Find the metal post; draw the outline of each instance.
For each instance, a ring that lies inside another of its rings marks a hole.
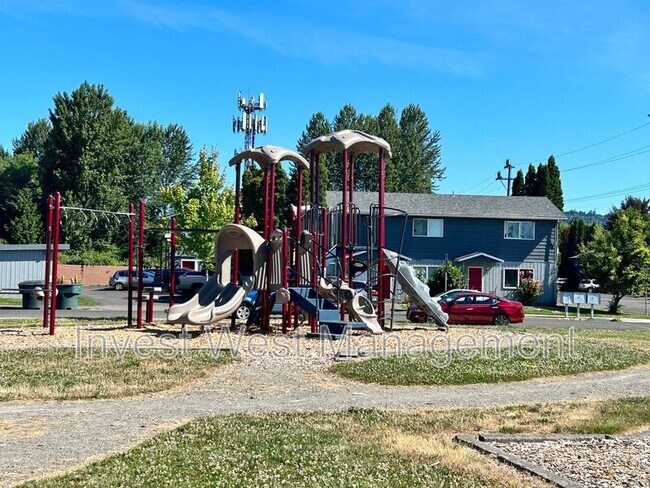
[[[57,293],[58,271],[58,260],[60,231],[60,218],[61,196],[58,191],[55,195],[52,226],[53,224],[52,247],[52,265],[51,292],[50,313],[49,334],[54,336],[56,324],[56,301]]]
[[[174,303],[175,291],[175,270],[176,248],[176,233],[177,221],[175,216],[171,218],[170,246],[170,261],[169,292],[169,304],[170,308]]]
[[[354,157],[350,154],[349,169],[349,218],[348,231],[350,247],[348,270],[350,270],[349,279],[348,283],[351,288],[353,286],[352,267],[352,262],[354,258],[354,249],[356,242],[355,236],[354,221],[354,161],[355,163]]]
[[[128,304],[127,302],[128,327],[132,327],[133,323],[133,280],[134,254],[135,214],[135,207],[133,203],[129,203],[129,224],[128,247],[128,267],[127,288]]]
[[[289,260],[288,237],[288,231],[284,229],[282,237],[282,261],[283,265],[282,272],[282,286],[286,289],[288,289],[288,274]],[[291,317],[290,316],[289,303],[282,303],[282,332],[286,334]]]
[[[378,193],[379,203],[378,240],[378,273],[379,277],[378,284],[378,307],[377,307],[379,322],[383,328],[385,324],[384,319],[384,302],[386,298],[386,293],[389,286],[383,249],[385,248],[385,172],[385,160],[384,149],[379,149],[379,184]]]
[[[140,200],[139,205],[139,230],[138,253],[138,280],[137,301],[138,299],[137,308],[137,328],[139,329],[143,327],[142,313],[143,285],[144,252],[145,224],[145,204],[143,200]]]
[[[54,199],[52,195],[48,195],[46,206],[47,211],[45,239],[46,250],[45,255],[45,270],[43,306],[43,327],[47,329],[49,318],[49,303],[51,291],[51,262],[52,240],[53,205]]]

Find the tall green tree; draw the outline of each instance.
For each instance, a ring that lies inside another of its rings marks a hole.
[[[10,243],[35,243],[40,241],[43,226],[38,206],[41,201],[41,194],[38,169],[38,165],[32,153],[22,153],[12,156],[0,157],[0,198],[0,239]]]
[[[305,129],[298,140],[296,150],[310,162],[310,156],[304,148],[314,139],[332,132],[332,128],[331,124],[322,112],[317,112],[312,115]],[[331,165],[333,159],[331,154],[323,154],[319,156],[319,161],[321,172],[319,201],[324,203],[326,197],[325,193],[329,188],[329,174],[328,169]],[[288,188],[288,195],[292,201],[296,202],[297,190],[297,174],[295,168],[292,168],[290,174],[290,182]],[[303,202],[308,203],[310,200],[309,190],[310,186],[310,173],[306,169],[303,173]]]
[[[512,189],[512,196],[525,196],[525,183],[523,171],[519,169],[513,182]]]
[[[535,196],[537,189],[537,176],[535,166],[529,163],[528,169],[525,176],[524,189],[524,196]]]
[[[624,210],[617,210],[612,217],[610,229],[596,228],[594,239],[581,249],[581,266],[584,271],[584,275],[597,280],[601,286],[601,291],[612,294],[612,298],[609,304],[609,311],[618,313],[621,299],[625,296],[645,292],[649,283],[650,257],[650,249],[648,245],[648,238],[650,234],[649,219],[639,213],[636,209],[629,208]]]
[[[29,122],[27,128],[20,137],[12,141],[14,154],[20,154],[29,153],[33,155],[36,159],[40,161],[44,155],[46,142],[49,137],[51,129],[51,123],[46,119],[41,118],[33,122]]]
[[[219,229],[232,221],[234,205],[234,190],[225,184],[225,174],[221,169],[218,163],[218,153],[216,149],[208,150],[204,148],[199,152],[198,169],[198,179],[186,189],[187,185],[179,183],[163,188],[162,195],[164,200],[169,204],[176,214],[178,226],[182,228],[188,228]],[[179,234],[179,245],[187,252],[202,260],[208,269],[214,269],[214,235],[207,233],[188,233],[187,235]]]
[[[548,169],[546,164],[540,163],[537,168],[536,172],[536,176],[533,193],[528,196],[545,196],[548,194],[549,186],[549,180]]]
[[[393,160],[396,170],[401,176],[395,191],[413,193],[431,193],[437,189],[437,182],[444,177],[445,168],[441,166],[440,153],[440,135],[438,131],[432,131],[425,113],[418,105],[410,104],[402,110],[399,123],[400,137]]]
[[[550,155],[546,167],[546,179],[547,177],[546,191],[544,194],[558,209],[563,210],[564,208],[564,201],[559,168],[556,164],[554,156]]]
[[[399,143],[400,133],[395,108],[388,102],[379,112],[376,119],[377,123],[377,131],[376,135],[384,139],[390,146],[394,154]],[[391,192],[398,192],[400,176],[392,157],[390,160],[386,154],[386,191]],[[371,191],[377,191],[378,183],[369,189]]]

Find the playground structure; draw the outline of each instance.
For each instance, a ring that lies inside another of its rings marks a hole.
[[[389,145],[383,139],[353,130],[345,130],[317,138],[305,146],[310,156],[309,163],[299,154],[284,148],[268,145],[243,151],[232,158],[228,165],[236,167],[234,224],[226,225],[217,235],[215,241],[216,273],[189,302],[170,306],[168,313],[168,322],[206,326],[231,316],[251,289],[258,290],[260,327],[269,329],[273,296],[282,306],[282,331],[299,327],[298,315],[302,312],[307,316],[311,334],[321,336],[326,334],[339,335],[346,329],[368,330],[375,334],[382,333],[388,320],[392,329],[393,316],[386,316],[388,302],[392,302],[391,312],[396,298],[396,282],[442,328],[447,329],[447,316],[428,295],[428,287],[417,279],[413,270],[400,259],[401,249],[397,252],[386,249],[385,163],[391,154]],[[359,264],[353,251],[358,245],[359,210],[354,204],[354,161],[361,153],[375,153],[378,157],[379,181],[378,204],[371,212],[366,243],[366,261]],[[241,224],[241,164],[246,161],[257,163],[264,171],[263,219],[261,236]],[[275,209],[275,167],[283,161],[293,162],[297,171],[297,192],[291,229],[274,229]],[[342,154],[342,202],[332,211],[320,200],[321,169],[320,154],[334,152]],[[354,269],[363,269],[366,273],[365,290],[354,289]],[[309,204],[303,205],[303,171],[310,171]],[[240,252],[251,253],[252,268],[244,272],[240,268]],[[337,272],[331,276],[326,273],[328,261],[335,261]],[[376,288],[378,293],[376,310],[371,300],[371,291]]]
[[[62,206],[60,193],[49,197],[47,207],[46,254],[43,324],[54,335],[56,322],[55,290],[58,277],[58,254],[62,213],[80,212],[87,222],[89,214],[97,223],[99,214],[109,224],[111,219],[128,218],[128,327],[133,325],[132,303],[136,221],[138,234],[137,255],[137,328],[143,327],[143,274],[146,230],[171,230],[171,262],[174,262],[177,231],[215,232],[215,274],[185,303],[174,303],[174,273],[171,265],[169,278],[170,296],[167,321],[174,324],[207,326],[229,317],[234,326],[234,313],[251,290],[258,290],[256,307],[261,311],[248,318],[258,317],[262,329],[269,330],[273,299],[282,305],[282,332],[299,327],[299,316],[306,315],[312,336],[340,335],[347,329],[367,330],[377,335],[392,327],[397,283],[442,328],[447,329],[447,316],[428,295],[428,287],[418,280],[412,268],[402,260],[401,241],[398,251],[386,250],[386,210],[393,210],[385,206],[385,164],[391,156],[390,146],[383,139],[353,130],[344,130],[314,139],[306,146],[310,161],[293,151],[281,147],[268,145],[241,151],[228,162],[236,169],[234,222],[217,231],[210,229],[179,229],[173,216],[169,229],[145,229],[145,203],[140,200],[137,213],[132,203],[127,213]],[[354,251],[360,246],[360,211],[354,204],[354,162],[363,153],[377,154],[379,180],[378,203],[372,206],[366,223],[365,260],[359,261]],[[261,234],[241,224],[241,165],[248,160],[257,163],[264,171],[263,219]],[[297,178],[296,200],[292,208],[292,221],[290,229],[274,229],[276,168],[283,160],[295,164]],[[321,200],[321,168],[320,155],[329,152],[341,153],[342,162],[342,202],[332,210]],[[309,203],[303,204],[303,172],[309,172]],[[353,279],[360,269],[366,278],[362,290]],[[147,320],[152,321],[152,303],[148,304]],[[329,263],[334,263],[335,273],[327,273]],[[376,308],[372,300],[372,292],[377,289]],[[246,266],[241,265],[245,256]]]

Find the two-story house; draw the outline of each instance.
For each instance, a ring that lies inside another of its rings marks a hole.
[[[531,277],[542,284],[543,292],[537,303],[552,304],[556,301],[556,283],[558,222],[565,219],[564,214],[545,197],[519,197],[392,193],[386,193],[386,206],[401,210],[403,213],[387,210],[386,227],[386,246],[411,258],[411,264],[423,278],[431,277],[437,268],[447,260],[462,268],[466,274],[470,288],[495,293],[502,296],[511,296],[522,278]],[[369,217],[371,205],[377,205],[378,195],[374,192],[356,192],[353,205],[359,210],[357,236],[358,244],[365,244],[368,225],[375,227]],[[341,200],[341,192],[327,192],[327,206],[333,210]]]

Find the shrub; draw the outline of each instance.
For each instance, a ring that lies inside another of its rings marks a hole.
[[[444,265],[438,268],[433,278],[427,282],[429,287],[431,297],[450,289],[467,287],[467,278],[463,272],[463,270],[447,261]],[[445,288],[445,277],[447,281],[447,285]]]
[[[542,287],[541,283],[531,278],[525,278],[521,280],[519,286],[515,292],[515,296],[516,300],[520,301],[524,305],[533,305],[542,293]]]

